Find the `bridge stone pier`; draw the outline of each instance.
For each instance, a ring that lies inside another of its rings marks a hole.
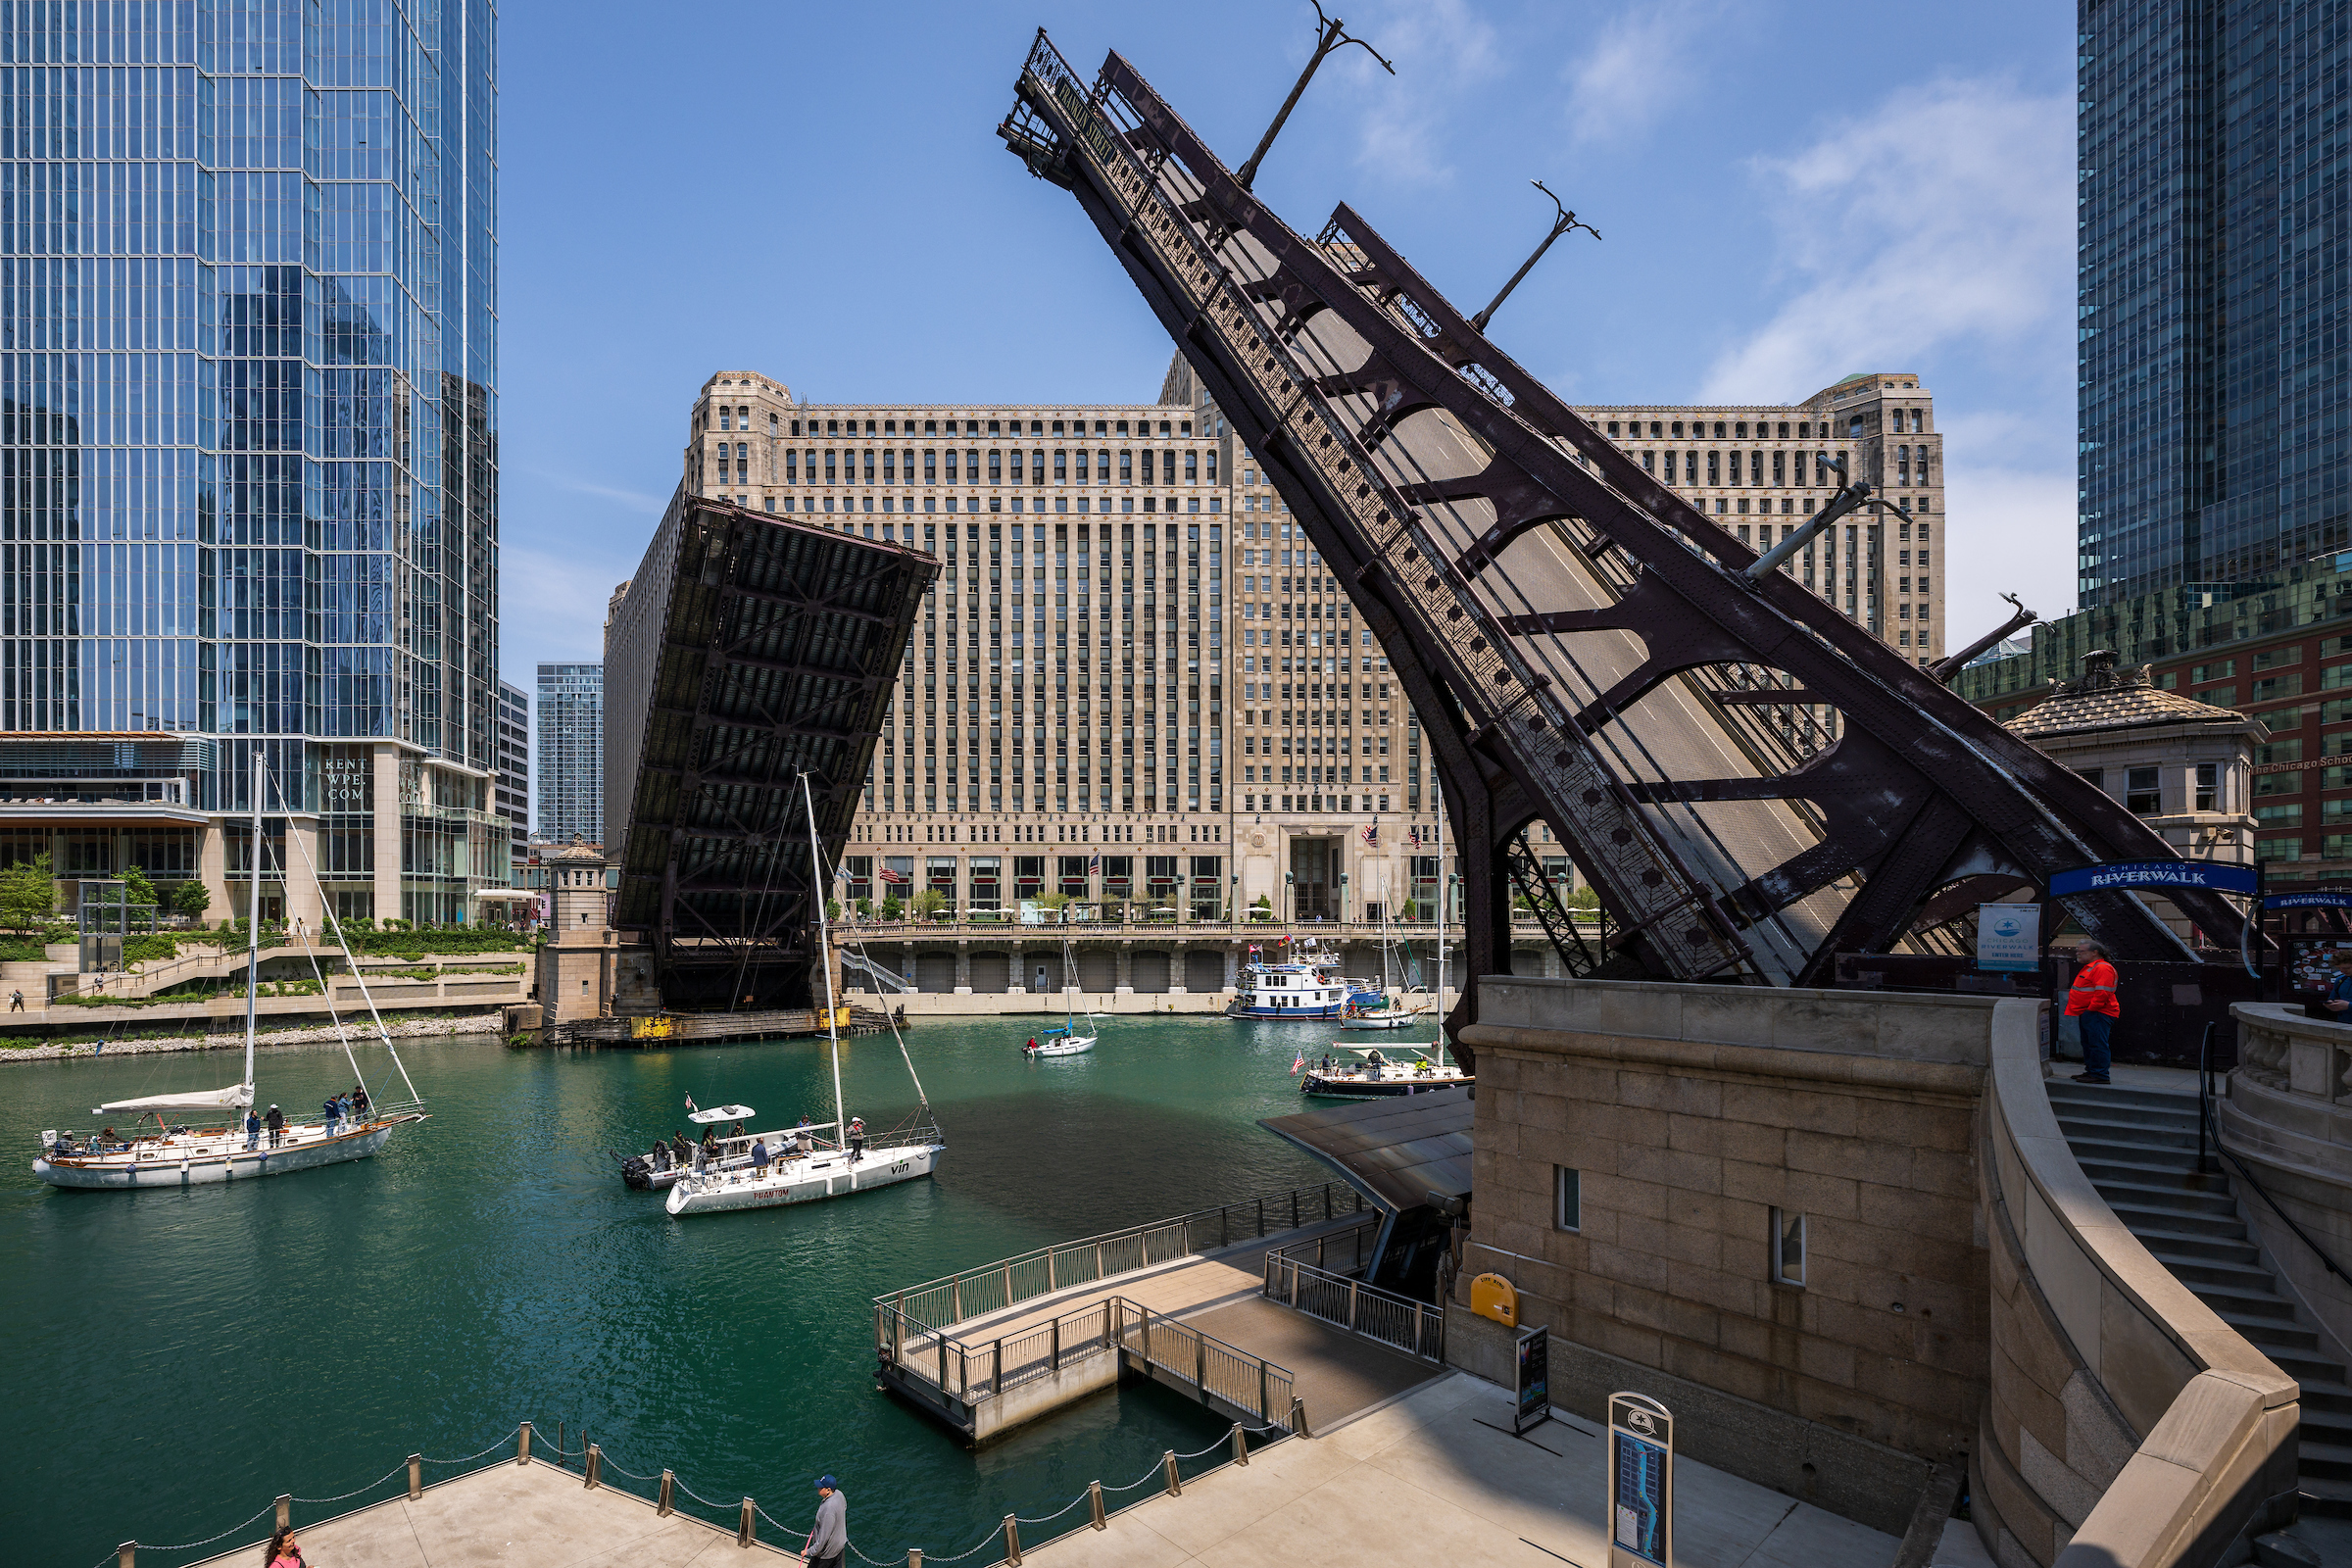
[[[1508,1384],[1512,1331],[1467,1311],[1470,1278],[1492,1271],[1517,1287],[1520,1324],[1550,1327],[1553,1403],[1596,1419],[1610,1391],[1632,1388],[1660,1397],[1678,1413],[1678,1446],[1692,1457],[1899,1537],[1922,1508],[1940,1517],[1965,1473],[1977,1530],[2004,1568],[2220,1563],[2293,1514],[2298,1386],[2152,1258],[2115,1216],[2069,1152],[2044,1089],[2047,1003],[2018,999],[1485,976],[1465,1042],[1480,1053],[1471,1227],[1447,1323],[1448,1359]]]

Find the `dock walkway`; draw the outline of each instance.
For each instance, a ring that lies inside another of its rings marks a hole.
[[[509,1460],[428,1487],[416,1498],[402,1495],[316,1525],[295,1524],[306,1560],[338,1568],[610,1568],[744,1562],[736,1533],[680,1513],[661,1514],[653,1503],[617,1489],[585,1486],[581,1475],[542,1463],[518,1465]],[[193,1568],[253,1568],[268,1538],[266,1530],[249,1543]],[[755,1539],[749,1547],[756,1560],[801,1565],[799,1554]]]

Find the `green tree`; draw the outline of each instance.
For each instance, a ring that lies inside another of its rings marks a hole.
[[[1570,908],[1587,911],[1596,910],[1599,906],[1599,901],[1596,893],[1590,885],[1579,885],[1568,894],[1565,902]]]
[[[912,908],[917,917],[926,920],[936,919],[947,907],[948,900],[938,888],[925,887],[916,893],[912,901]]]
[[[19,861],[0,874],[0,922],[21,929],[41,925],[48,920],[56,906],[56,889],[50,857],[45,852],[29,863]]]
[[[134,904],[159,905],[160,901],[154,884],[139,865],[133,864],[125,867],[122,877],[128,901]]]
[[[904,907],[896,896],[887,896],[881,907],[881,918],[885,921],[897,921],[904,912]]]
[[[1261,894],[1250,907],[1250,918],[1254,921],[1271,921],[1274,917],[1270,898],[1266,895]]]
[[[1064,912],[1071,902],[1069,896],[1056,890],[1045,893],[1033,902],[1041,908],[1050,912],[1054,915],[1055,923],[1061,923],[1065,918]]]

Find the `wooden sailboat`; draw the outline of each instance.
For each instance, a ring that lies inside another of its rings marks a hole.
[[[326,917],[410,1098],[394,1104],[371,1099],[368,1111],[345,1120],[286,1121],[280,1130],[248,1134],[240,1124],[255,1104],[257,1007],[265,768],[258,747],[254,759],[253,862],[250,899],[244,1069],[241,1083],[223,1089],[143,1097],[96,1105],[93,1117],[130,1120],[134,1132],[126,1138],[45,1129],[32,1174],[52,1186],[74,1189],[181,1188],[271,1176],[368,1157],[382,1150],[400,1125],[426,1119],[422,1108],[331,910]],[[321,996],[350,1057],[350,1044],[332,1003],[331,984],[321,972]],[[366,1083],[355,1056],[351,1058],[356,1082]],[[155,1129],[149,1134],[134,1130],[151,1118]],[[287,834],[300,847],[300,834]]]

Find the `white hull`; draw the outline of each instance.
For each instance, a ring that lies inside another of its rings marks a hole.
[[[670,1188],[664,1204],[669,1215],[676,1216],[821,1200],[931,1176],[945,1148],[934,1143],[870,1150],[853,1167],[849,1153],[835,1150],[773,1164],[765,1177],[744,1170],[689,1175]]]
[[[32,1168],[37,1179],[60,1188],[126,1190],[186,1187],[272,1176],[368,1157],[380,1151],[402,1120],[421,1120],[422,1116],[405,1116],[366,1124],[355,1130],[326,1137],[322,1125],[290,1126],[276,1149],[270,1148],[266,1133],[258,1150],[246,1151],[241,1134],[227,1139],[202,1135],[139,1142],[130,1152],[36,1159]]]
[[[1057,1038],[1052,1042],[1041,1044],[1033,1050],[1025,1050],[1025,1054],[1034,1056],[1065,1056],[1091,1053],[1097,1045],[1098,1036],[1080,1037]]]
[[[1424,1020],[1420,1012],[1390,1015],[1366,1015],[1343,1021],[1342,1028],[1348,1030],[1393,1030],[1420,1026]]]

